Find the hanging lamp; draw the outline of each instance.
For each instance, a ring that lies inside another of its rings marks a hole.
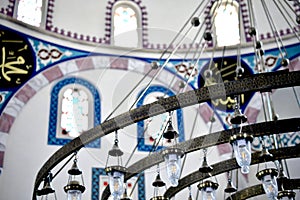
[[[183,157],[184,153],[184,151],[178,148],[169,148],[162,151],[162,152],[166,165],[166,167],[168,178],[170,182],[171,186],[175,187],[178,185],[178,181],[180,177],[181,169],[181,158]]]
[[[160,177],[159,166],[157,166],[157,174],[155,179],[152,184],[152,185],[154,188],[154,194],[152,198],[149,199],[152,200],[167,200],[169,199],[165,197],[159,194],[161,193],[159,192],[160,188],[165,187],[166,185],[161,179]]]
[[[109,188],[114,200],[119,199],[120,199],[123,194],[125,189],[124,182],[124,177],[127,170],[126,168],[122,166],[122,158],[121,158],[123,154],[122,150],[121,150],[118,145],[119,140],[118,142],[117,130],[115,133],[115,139],[114,144],[111,150],[109,150],[106,164],[105,171],[109,177]],[[108,166],[109,158],[112,157],[116,159],[116,165]]]
[[[69,177],[67,185],[64,188],[64,190],[67,194],[67,200],[81,200],[82,196],[82,194],[85,190],[84,182],[83,180],[82,171],[80,170],[79,169],[77,165],[77,158],[75,154],[75,158],[72,166],[71,169],[68,170]]]
[[[244,174],[248,174],[249,172],[250,165],[251,161],[251,143],[253,140],[253,136],[246,133],[238,133],[240,134],[236,134],[230,137],[230,142],[233,148],[236,160],[238,164],[241,168],[241,172]]]
[[[276,169],[272,168],[268,168],[263,170],[262,170],[257,173],[256,176],[262,183],[264,190],[268,198],[274,200],[277,198],[278,193],[278,189],[277,182],[276,178],[278,174],[278,172]]]
[[[48,175],[45,179],[44,177],[44,181],[43,188],[40,190],[39,190],[36,192],[37,196],[41,196],[41,199],[44,199],[45,196],[45,199],[49,200],[54,199],[52,200],[57,200],[55,191],[51,186],[52,177],[52,173],[50,171]]]

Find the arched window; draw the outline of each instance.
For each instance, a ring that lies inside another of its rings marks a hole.
[[[97,89],[90,83],[85,80],[77,78],[71,77],[63,80],[57,83],[53,88],[51,94],[50,117],[49,123],[48,144],[53,145],[63,145],[67,143],[74,138],[78,136],[83,132],[100,124],[100,98]],[[100,140],[98,139],[87,146],[91,147],[100,148]]]
[[[88,122],[89,122],[88,118],[89,114],[89,96],[90,96],[84,88],[77,87],[75,88],[68,88],[63,92],[62,97],[62,102],[60,110],[61,119],[60,120],[60,127],[62,130],[62,134],[67,135],[71,137],[75,137],[79,136],[82,132],[87,130],[89,126]]]
[[[113,36],[112,40],[114,45],[116,46],[133,47],[137,47],[140,45],[140,41],[139,31],[138,31],[140,27],[139,23],[140,15],[137,8],[132,4],[127,3],[129,2],[118,2],[114,5],[113,10],[113,24]]]
[[[17,19],[25,23],[35,26],[39,27],[41,25],[42,13],[43,0],[18,0],[17,13]]]
[[[164,125],[167,121],[168,115],[169,114],[165,113],[146,119],[147,120],[137,122],[138,142],[138,150],[143,151],[152,151],[153,145],[154,140],[158,138],[162,132]],[[154,85],[155,86],[150,86],[137,103],[137,107],[157,101],[159,98],[172,96],[176,95],[172,91],[162,86],[158,86]],[[182,143],[185,139],[184,126],[182,110],[178,108],[174,113],[172,118],[172,122],[174,129],[178,130],[179,136],[178,141]],[[157,150],[162,148],[162,146],[167,146],[169,145],[167,140],[164,140],[157,148]],[[151,113],[151,107],[149,111]]]
[[[216,38],[216,42],[217,46],[221,47],[222,46],[229,46],[239,44],[240,40],[240,35],[239,28],[240,30],[239,17],[239,4],[234,0],[223,0],[219,1],[216,1],[212,7],[212,13],[214,24],[214,29]]]

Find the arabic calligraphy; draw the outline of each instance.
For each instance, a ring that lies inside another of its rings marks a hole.
[[[11,77],[10,79],[9,74],[26,74],[29,72],[27,71],[16,67],[13,65],[21,65],[25,63],[25,59],[21,56],[19,56],[18,55],[17,60],[8,62],[6,62],[6,56],[5,47],[2,47],[2,62],[0,66],[2,75],[7,81],[11,81]]]
[[[237,58],[233,57],[226,57],[222,58],[215,58],[212,63],[211,61],[201,69],[201,76],[198,76],[198,87],[209,86],[214,85],[218,83],[224,83],[230,81],[237,80],[236,70],[237,66]],[[220,110],[230,111],[234,109],[235,99],[231,96],[224,96],[225,97],[215,99],[211,99],[210,104]],[[252,94],[241,94],[239,97],[241,106],[246,105],[252,96]],[[247,75],[251,73],[247,64],[243,62],[239,63],[244,70],[244,75]]]
[[[0,90],[5,89],[10,89],[15,87],[19,87],[21,85],[30,78],[34,70],[35,62],[35,58],[30,44],[28,40],[14,31],[6,30],[0,30]]]

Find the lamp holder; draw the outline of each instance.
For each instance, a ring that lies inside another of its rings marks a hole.
[[[292,191],[291,191],[283,190],[285,191],[281,191],[279,192],[277,198],[278,196],[278,199],[285,197],[291,198],[295,198],[296,193]]]
[[[230,142],[231,144],[236,141],[240,139],[245,139],[247,141],[252,142],[253,140],[253,136],[249,134],[245,133],[237,133],[239,134],[235,134],[230,137]]]
[[[200,190],[210,187],[215,190],[218,188],[219,184],[211,181],[209,180],[206,181],[199,184],[197,185],[199,186],[197,186],[199,190]]]
[[[164,157],[170,154],[174,154],[178,155],[182,158],[184,155],[184,151],[182,149],[178,148],[170,148],[163,150],[162,153]]]
[[[273,168],[269,168],[262,170],[257,173],[256,176],[260,181],[264,176],[269,175],[274,176],[272,177],[276,177],[278,174],[278,173],[277,169]]]
[[[78,181],[73,181],[75,180],[71,181],[64,187],[64,190],[66,193],[70,190],[79,190],[82,194],[85,190],[85,188],[82,184],[81,186]]]
[[[152,186],[157,187],[164,187],[166,184],[161,180],[160,175],[159,173],[158,173],[155,180],[152,184]]]
[[[178,137],[179,136],[178,132],[174,130],[171,119],[168,121],[168,123],[167,128],[165,132],[163,132],[163,137],[166,139],[170,140]]]
[[[150,198],[150,200],[169,200],[169,199],[163,196],[158,196]]]
[[[105,172],[108,174],[115,172],[120,172],[126,174],[127,170],[128,169],[119,165],[114,165],[116,166],[110,166],[105,168]]]
[[[76,159],[75,159],[71,168],[71,169],[68,170],[68,174],[71,175],[81,175],[82,173],[81,169],[80,171],[77,165],[77,163]]]

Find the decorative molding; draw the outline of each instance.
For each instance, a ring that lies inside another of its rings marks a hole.
[[[227,96],[256,91],[269,91],[273,89],[296,86],[300,85],[300,72],[294,72],[281,71],[275,72],[258,74],[235,81],[231,81],[221,84],[216,84],[208,87],[204,87],[199,89],[182,93],[178,95],[167,98],[161,99],[158,101],[143,106],[124,113],[116,117],[106,121],[94,128],[89,130],[62,147],[51,156],[41,168],[36,177],[33,195],[33,199],[36,199],[36,191],[38,188],[44,177],[46,177],[49,171],[65,158],[73,152],[80,149],[86,144],[94,140],[117,130],[153,116],[181,108],[204,102],[212,98],[217,98],[226,93]],[[152,112],[150,114],[149,112],[150,107]]]

